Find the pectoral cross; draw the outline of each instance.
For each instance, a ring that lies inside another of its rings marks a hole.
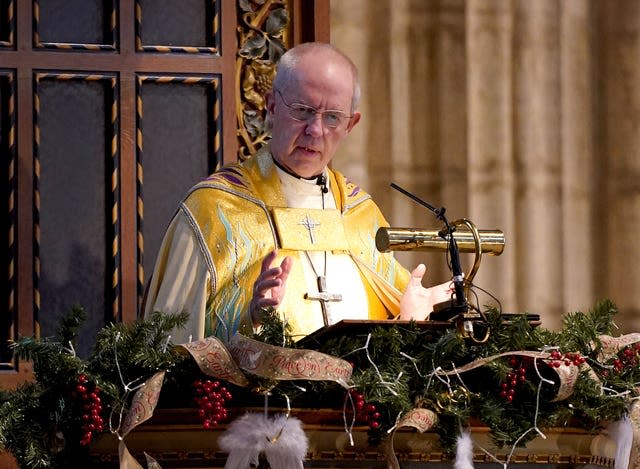
[[[320,223],[315,221],[309,217],[309,214],[307,213],[304,219],[300,222],[297,224],[305,226],[309,232],[310,240],[311,244],[315,244],[315,237],[314,232],[316,227],[320,226]]]
[[[329,317],[330,307],[329,302],[335,302],[342,301],[342,295],[338,294],[328,293],[326,285],[326,278],[323,276],[318,276],[317,279],[318,289],[318,293],[306,293],[304,297],[307,299],[320,301],[323,319],[325,326],[329,326]]]

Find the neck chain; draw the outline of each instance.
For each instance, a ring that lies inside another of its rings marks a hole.
[[[325,195],[328,191],[326,184],[326,178],[322,174],[316,178],[318,178],[317,185],[321,186],[322,210],[326,209],[325,208]],[[318,273],[312,261],[308,251],[304,251],[305,254],[314,273],[317,278],[321,277]],[[327,251],[323,251],[324,254],[323,271],[322,277],[326,278],[327,272]]]
[[[311,259],[311,257],[308,251],[304,251],[317,280],[318,293],[308,293],[304,295],[305,299],[315,300],[320,302],[324,325],[328,326],[330,322],[329,314],[330,310],[329,302],[342,301],[342,294],[333,294],[328,291],[326,283],[327,263],[327,252],[325,249],[324,254],[324,265],[323,274],[319,275]],[[325,210],[325,195],[328,191],[326,184],[326,178],[322,175],[318,177],[317,184],[321,186],[322,202],[322,209]]]

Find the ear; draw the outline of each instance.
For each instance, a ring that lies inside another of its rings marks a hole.
[[[360,120],[362,114],[358,111],[356,111],[351,118],[347,127],[347,133],[350,133],[351,131],[357,124]]]
[[[266,92],[264,96],[266,109],[268,114],[272,115],[274,111],[275,101],[275,93],[272,91],[274,90],[270,90]]]

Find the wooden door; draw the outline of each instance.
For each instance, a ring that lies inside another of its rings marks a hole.
[[[30,376],[29,363],[19,363],[12,354],[8,343],[19,335],[53,336],[60,318],[77,304],[89,314],[81,334],[78,353],[87,354],[99,329],[109,322],[130,321],[138,316],[142,294],[165,228],[180,198],[190,186],[224,163],[249,156],[268,139],[260,125],[264,110],[257,96],[265,85],[263,72],[272,68],[276,50],[301,42],[328,39],[329,0],[0,0],[0,188],[0,305],[0,387],[12,387]]]

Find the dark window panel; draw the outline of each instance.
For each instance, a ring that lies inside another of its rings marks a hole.
[[[14,46],[15,16],[15,0],[0,0],[0,47],[10,47]]]
[[[145,279],[138,279],[143,283],[147,283],[152,271],[164,232],[179,203],[190,187],[214,170],[220,158],[216,153],[215,140],[220,131],[214,117],[213,110],[217,97],[216,88],[210,79],[200,83],[186,83],[177,77],[175,82],[166,83],[151,79],[143,80],[139,90],[142,103],[142,119],[139,115],[139,122],[143,143],[138,155],[144,175],[139,194],[142,201],[142,215],[138,222],[144,241],[143,266]]]
[[[209,51],[219,50],[219,18],[218,3],[214,0],[138,0],[136,14],[139,48],[146,50],[164,52],[164,48],[179,52],[181,48],[194,48],[203,51]]]
[[[113,21],[114,4],[113,0],[37,0],[34,4],[35,28],[35,47],[54,47],[65,44],[88,45],[108,45],[113,46],[115,42],[115,25]]]
[[[39,82],[37,90],[40,105],[37,117],[41,142],[36,146],[38,162],[37,187],[40,206],[35,218],[39,233],[39,242],[36,247],[39,258],[39,275],[36,284],[40,300],[38,316],[43,337],[53,335],[61,317],[69,312],[73,306],[80,305],[87,311],[88,319],[81,332],[78,343],[79,352],[86,355],[95,340],[96,332],[103,327],[113,300],[110,286],[114,268],[110,249],[114,237],[111,215],[112,202],[110,176],[113,166],[109,142],[111,138],[110,131],[112,95],[109,83],[104,81],[60,80],[46,79]]]

